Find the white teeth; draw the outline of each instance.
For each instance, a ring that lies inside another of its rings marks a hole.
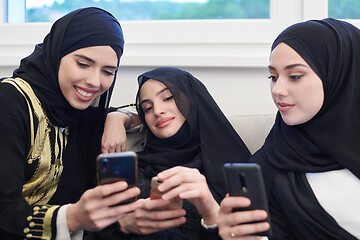
[[[76,90],[81,96],[86,97],[87,97],[87,98],[92,96],[93,95],[95,94],[93,93],[89,93],[84,91],[77,88],[75,88]]]

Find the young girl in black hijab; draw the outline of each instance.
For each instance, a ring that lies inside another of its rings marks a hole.
[[[71,12],[54,23],[51,30],[42,43],[37,45],[33,53],[22,60],[19,68],[14,71],[12,78],[2,79],[0,83],[0,204],[0,239],[82,239],[82,230],[99,230],[115,222],[126,213],[134,210],[138,203],[110,208],[114,204],[139,194],[139,189],[135,188],[109,196],[126,188],[126,183],[122,182],[90,189],[96,185],[95,158],[100,152],[100,143],[105,117],[105,111],[108,106],[115,80],[116,73],[123,50],[124,39],[119,22],[109,13],[99,8],[85,8]]]
[[[293,25],[282,32],[273,44],[270,59],[269,71],[271,75],[271,88],[273,99],[279,110],[275,123],[262,148],[252,156],[251,161],[261,165],[269,199],[271,224],[273,229],[273,234],[269,239],[360,239],[360,206],[358,202],[360,195],[360,140],[358,132],[360,128],[359,106],[360,102],[360,30],[349,23],[333,19],[309,21]],[[265,216],[265,212],[257,211],[242,213],[231,213],[232,207],[243,207],[249,204],[248,200],[239,198],[228,198],[223,201],[220,216],[220,233],[224,240],[266,230],[269,226],[263,223],[253,224],[240,224],[255,220],[262,220]],[[238,219],[231,223],[230,219]]]
[[[219,108],[203,84],[188,72],[176,68],[166,67],[161,67],[145,73],[139,76],[139,88],[137,96],[137,110],[142,123],[147,130],[146,142],[144,150],[138,153],[139,161],[139,186],[141,190],[139,197],[143,207],[119,221],[122,233],[118,231],[118,237],[133,239],[219,239],[216,224],[218,215],[219,203],[225,195],[224,178],[222,174],[222,167],[225,162],[246,162],[250,154],[245,145]],[[163,182],[159,187],[160,191],[165,192],[169,190],[160,200],[150,200],[150,179],[157,175]],[[160,211],[154,209],[164,206],[169,200],[178,196],[184,200],[183,209],[175,210]]]

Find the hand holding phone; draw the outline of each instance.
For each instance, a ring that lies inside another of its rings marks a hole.
[[[121,152],[117,153],[100,154],[97,158],[97,171],[98,183],[99,185],[112,183],[118,181],[126,181],[128,184],[128,189],[137,185],[137,154],[134,152]],[[122,202],[119,204],[126,204],[132,202],[136,200],[136,198],[133,198]]]
[[[242,196],[250,199],[251,203],[250,207],[244,208],[237,208],[232,211],[244,211],[260,209],[267,211],[267,217],[265,221],[270,224],[270,217],[268,209],[268,204],[262,175],[260,165],[253,163],[226,163],[223,168],[227,190],[230,196]],[[268,231],[260,233],[253,234],[253,235],[264,236],[269,236],[271,233],[271,227]]]
[[[157,177],[153,177],[151,181],[151,188],[150,195],[150,199],[161,199],[163,194],[165,194],[158,190],[158,186],[162,183]],[[177,197],[170,199],[170,203],[165,206],[164,206],[153,210],[171,210],[178,209],[182,208],[183,200],[179,197],[177,195]]]

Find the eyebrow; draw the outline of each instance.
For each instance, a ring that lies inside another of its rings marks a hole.
[[[297,64],[292,64],[285,67],[285,69],[290,69],[300,66],[300,67],[304,67],[309,68],[307,65],[303,64],[299,64],[301,63]],[[276,70],[276,68],[270,65],[268,65],[268,68],[271,70]]]
[[[95,60],[92,59],[86,56],[80,54],[76,54],[74,55],[83,59],[92,63],[96,63]],[[107,68],[116,70],[118,67],[114,66],[107,65],[103,67]]]
[[[162,93],[170,89],[167,87],[165,87],[165,88],[156,93],[156,96],[158,96]],[[141,100],[140,105],[142,105],[144,103],[151,101],[148,99],[146,99],[142,101]]]

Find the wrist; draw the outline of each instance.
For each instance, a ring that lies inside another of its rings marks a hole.
[[[66,216],[67,226],[70,233],[73,232],[77,231],[81,229],[80,226],[79,222],[76,218],[76,213],[74,213],[74,209],[72,209],[76,206],[73,204],[71,204],[67,207],[66,212]]]
[[[215,203],[206,211],[204,212],[207,214],[201,214],[204,224],[209,225],[211,225],[216,224],[219,217],[219,213],[220,207],[214,199]]]
[[[120,229],[120,231],[124,233],[125,234],[130,234],[130,231],[127,230],[125,220],[123,219],[119,220],[118,221]]]
[[[206,229],[215,229],[219,226],[216,225],[218,224],[216,223],[210,225],[205,223],[204,219],[202,217],[201,222],[201,226]]]

